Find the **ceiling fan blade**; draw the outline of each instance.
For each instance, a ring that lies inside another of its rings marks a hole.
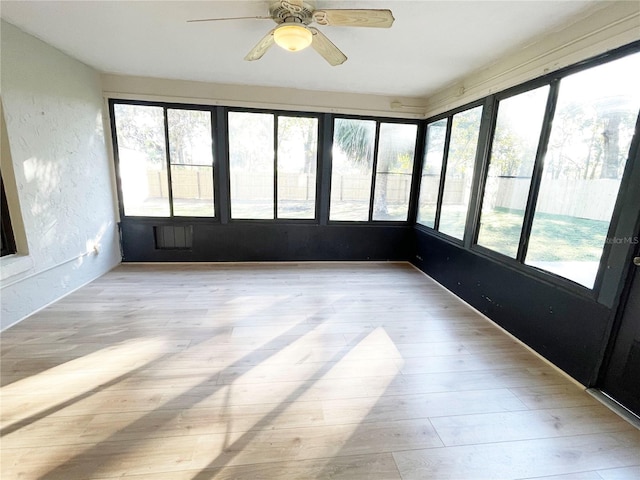
[[[313,32],[312,46],[327,62],[333,66],[339,65],[345,62],[347,58],[342,51],[341,51],[321,32],[315,28],[311,27],[309,29]]]
[[[259,60],[274,43],[274,38],[273,34],[276,28],[274,28],[258,42],[254,48],[245,56],[244,60],[248,61],[252,61]]]
[[[272,18],[268,16],[252,16],[248,17],[231,17],[219,18],[197,19],[187,20],[187,23],[206,22],[218,21],[241,20],[250,19],[267,20],[271,20]]]
[[[317,10],[313,12],[313,20],[320,25],[329,26],[375,27],[378,28],[390,28],[395,20],[390,10],[386,9],[325,9],[321,10]]]

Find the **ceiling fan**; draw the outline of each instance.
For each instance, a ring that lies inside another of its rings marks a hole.
[[[330,64],[334,66],[344,63],[347,59],[343,52],[339,49],[321,32],[317,28],[308,26],[313,23],[323,26],[340,26],[363,27],[390,28],[395,20],[391,11],[386,9],[315,9],[315,2],[311,0],[279,0],[272,1],[269,7],[269,16],[213,18],[191,20],[187,22],[201,22],[252,19],[265,19],[272,20],[278,25],[266,34],[250,52],[245,56],[245,60],[250,61],[259,60],[274,43],[289,51],[298,51],[311,46],[317,52]]]

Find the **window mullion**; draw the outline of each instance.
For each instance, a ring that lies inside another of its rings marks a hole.
[[[487,170],[489,156],[497,112],[495,96],[490,96],[485,99],[478,138],[478,145],[476,153],[470,198],[463,241],[466,248],[470,248],[475,239],[478,226],[483,193]]]
[[[453,116],[449,116],[447,119],[447,127],[445,135],[441,172],[439,183],[437,200],[436,205],[436,213],[434,221],[434,230],[439,230],[439,226],[441,213],[441,206],[444,194],[444,188],[450,144],[452,129],[452,122]]]
[[[420,122],[418,125],[418,129],[416,137],[416,142],[414,150],[414,163],[412,173],[407,220],[410,224],[415,225],[417,219],[419,196],[420,198],[421,180],[421,174],[424,162],[426,161],[424,157],[426,149],[426,122]]]
[[[173,193],[172,187],[171,162],[170,151],[168,122],[167,107],[163,107],[164,132],[165,148],[165,156],[167,168],[168,197],[169,198],[170,216],[172,217],[174,216]]]
[[[212,125],[214,132],[216,141],[214,147],[214,178],[217,194],[214,199],[217,203],[216,214],[220,219],[221,224],[225,224],[229,222],[230,214],[230,191],[228,137],[227,116],[227,109],[223,107],[214,107],[215,121]]]
[[[318,176],[317,183],[319,187],[317,191],[316,208],[318,219],[320,225],[327,225],[330,213],[331,186],[332,174],[333,154],[334,116],[328,113],[324,113],[319,120],[319,142],[318,140],[320,164],[318,168]]]
[[[519,262],[524,263],[528,248],[529,238],[532,228],[533,220],[544,168],[544,158],[546,154],[551,133],[553,119],[555,112],[558,96],[560,80],[555,80],[551,84],[537,150],[525,212],[523,222],[518,251],[516,258]]]
[[[274,130],[273,133],[273,160],[274,164],[273,171],[273,197],[274,219],[278,219],[278,174],[277,176],[278,168],[278,131],[279,115],[273,115],[274,119],[273,126]]]
[[[371,222],[373,217],[373,211],[375,199],[375,188],[377,172],[378,153],[380,130],[380,122],[376,122],[376,129],[374,142],[374,146],[372,168],[372,176],[370,194],[370,200],[368,221]]]
[[[216,145],[217,143],[215,137],[216,128],[215,107],[211,107],[209,111],[210,124],[211,146],[212,161],[211,166],[211,170],[210,174],[213,188],[213,214],[214,218],[219,217],[219,212],[216,206],[217,198],[219,195],[219,191],[216,185],[216,180],[217,172],[215,167],[216,161]]]

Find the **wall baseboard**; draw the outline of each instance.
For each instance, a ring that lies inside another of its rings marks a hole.
[[[83,281],[77,285],[64,292],[63,294],[48,302],[16,320],[6,325],[0,325],[0,332],[4,331],[18,324],[37,313],[54,304],[60,300],[73,293],[104,275],[118,266],[122,262],[118,262],[110,267],[106,270],[101,272],[96,275],[93,275]],[[37,274],[24,279],[26,281],[31,279],[37,276]],[[66,262],[56,266],[59,267],[64,266],[67,262]],[[53,269],[47,269],[47,271],[51,271]],[[13,282],[17,284],[22,282]],[[38,272],[40,273],[47,273],[46,272]]]
[[[409,262],[407,262],[414,268],[425,276],[433,281],[441,288],[449,293],[472,310],[474,311],[487,322],[495,328],[499,330],[504,334],[517,343],[522,346],[558,373],[574,384],[582,390],[587,390],[587,387],[535,350],[518,338],[499,325],[466,301],[451,291],[427,274],[421,270],[415,265]]]

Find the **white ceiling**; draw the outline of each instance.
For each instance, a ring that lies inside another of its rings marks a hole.
[[[317,6],[327,8],[391,8],[396,19],[392,29],[334,27],[319,27],[349,58],[345,64],[331,68],[312,48],[292,54],[273,46],[260,61],[246,62],[242,57],[275,25],[269,20],[245,20],[229,22],[185,23],[189,19],[234,16],[267,15],[269,1],[17,1],[1,0],[0,11],[2,18],[102,72],[219,83],[285,87],[301,89],[423,97],[431,94],[452,82],[582,15],[601,1],[397,1],[339,1],[317,0]]]

